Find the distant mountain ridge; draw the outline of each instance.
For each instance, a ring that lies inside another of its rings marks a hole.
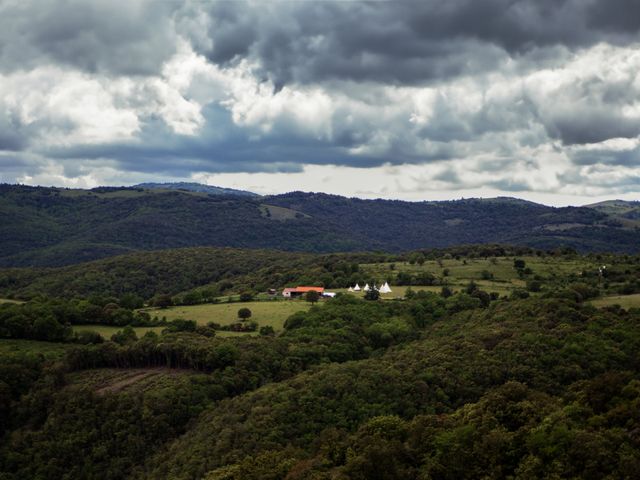
[[[89,190],[21,186],[0,184],[0,266],[57,266],[77,263],[135,251],[198,246],[274,249],[299,252],[400,251],[468,244],[493,243],[523,245],[545,249],[569,247],[582,251],[605,251],[635,253],[640,251],[640,221],[605,212],[597,208],[573,207],[556,208],[510,198],[480,199],[434,202],[410,202],[395,200],[366,200],[319,193],[294,192],[273,196],[223,195],[172,189],[148,189],[140,187],[105,187]]]
[[[247,191],[208,185],[192,182],[173,182],[161,183],[148,182],[135,185],[132,188],[154,189],[175,190],[179,190],[196,192],[220,195],[234,195],[258,197],[259,195],[255,193]]]

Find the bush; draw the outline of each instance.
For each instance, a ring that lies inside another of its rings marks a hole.
[[[252,301],[254,297],[253,293],[249,292],[242,292],[239,297],[240,302],[248,302]]]
[[[105,342],[103,338],[99,333],[95,331],[82,331],[76,334],[76,340],[77,342],[85,345],[98,344]]]

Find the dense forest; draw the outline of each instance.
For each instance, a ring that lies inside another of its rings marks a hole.
[[[636,298],[640,290],[640,256],[598,254],[583,256],[569,250],[545,251],[496,244],[394,254],[359,254],[323,255],[225,249],[187,249],[133,254],[59,269],[3,271],[14,276],[13,292],[22,292],[29,301],[0,303],[0,478],[121,479],[316,479],[635,478],[640,465],[640,301],[625,308],[610,301],[599,304],[593,299]],[[284,278],[294,281],[318,275],[330,283],[359,278],[381,269],[398,278],[407,278],[403,297],[356,296],[342,291],[334,299],[291,300],[302,309],[287,318],[281,329],[261,328],[259,333],[227,336],[216,326],[183,319],[158,323],[139,307],[160,291],[170,293],[208,286],[214,295],[227,294]],[[441,276],[425,287],[422,272],[450,266],[449,284]],[[109,338],[75,327],[87,324],[122,329]],[[130,271],[131,290],[118,289],[127,277]],[[216,289],[220,282],[231,284],[224,292]],[[158,330],[139,330],[146,325],[158,325]],[[511,290],[492,291],[506,283]],[[184,268],[184,281],[175,266]]]
[[[569,247],[582,251],[638,252],[638,221],[628,212],[598,208],[554,208],[509,198],[464,200],[441,202],[412,202],[352,199],[330,195],[297,192],[267,197],[240,195],[220,195],[184,190],[103,187],[89,190],[0,185],[0,266],[62,266],[135,251],[196,246],[274,249],[299,252],[402,251],[474,243],[502,242],[530,246],[543,249]]]

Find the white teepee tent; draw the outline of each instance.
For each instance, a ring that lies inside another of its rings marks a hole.
[[[380,293],[391,293],[392,291],[389,286],[388,282],[385,282],[383,286],[379,289]]]
[[[363,290],[366,292],[371,290],[371,289],[368,283],[367,283],[364,288]]]
[[[355,286],[353,289],[353,291],[360,291],[361,289],[361,288],[357,282]]]
[[[353,287],[349,287],[348,291],[351,292],[355,291],[354,290],[354,288]]]

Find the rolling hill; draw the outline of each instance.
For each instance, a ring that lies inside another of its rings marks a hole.
[[[326,252],[380,250],[389,252],[454,245],[498,242],[542,248],[570,247],[582,251],[637,252],[640,248],[638,226],[632,221],[622,222],[618,216],[595,208],[574,207],[556,208],[508,198],[477,199],[437,202],[409,202],[389,200],[365,200],[324,194],[296,192],[266,197],[222,195],[182,190],[106,187],[89,190],[0,185],[0,266],[62,266],[135,251],[197,246],[218,246],[242,248],[263,248],[304,252]]]

